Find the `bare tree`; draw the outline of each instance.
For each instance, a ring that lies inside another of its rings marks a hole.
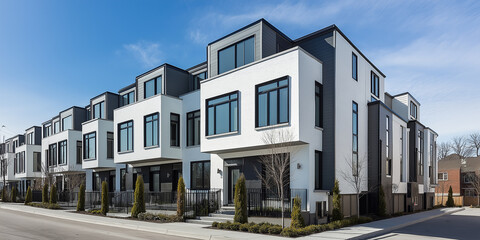
[[[12,163],[13,165],[13,161],[6,158],[3,154],[1,155],[0,156],[0,175],[2,176],[3,186],[4,188],[6,185],[6,177],[8,174],[8,168]]]
[[[475,192],[477,196],[477,206],[480,206],[480,175],[474,172],[470,173],[466,173],[468,174],[467,177],[468,178],[470,179],[470,183],[475,190]]]
[[[454,137],[452,141],[452,152],[458,155],[462,158],[464,158],[472,155],[472,150],[469,145],[466,137]]]
[[[68,173],[64,174],[66,182],[66,186],[65,187],[68,191],[72,192],[77,191],[82,183],[85,183],[85,174],[79,173]]]
[[[438,187],[435,188],[435,190],[438,194],[439,191],[441,195],[441,200],[440,204],[443,205],[444,196],[446,188],[446,181],[442,180],[441,179],[438,183]]]
[[[54,183],[54,179],[53,172],[52,168],[50,167],[48,163],[48,159],[47,159],[42,163],[41,168],[41,169],[43,180],[43,185],[46,185],[44,184],[50,185]]]
[[[290,183],[290,167],[291,161],[290,156],[293,152],[293,142],[294,136],[291,131],[283,129],[284,130],[275,130],[263,132],[262,140],[269,148],[268,153],[260,158],[264,174],[262,174],[262,171],[256,168],[255,169],[257,175],[267,189],[277,196],[281,204],[282,227],[285,227],[285,198],[291,196],[286,196],[286,191]]]
[[[443,142],[439,144],[437,150],[437,155],[440,160],[443,159],[444,159],[451,153],[452,149],[452,147],[450,143],[446,142]]]
[[[477,132],[469,135],[468,141],[470,145],[470,147],[474,152],[474,153],[478,158],[480,155],[480,133],[478,132]]]

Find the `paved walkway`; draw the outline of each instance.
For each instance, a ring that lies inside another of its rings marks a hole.
[[[207,228],[203,225],[184,223],[164,223],[164,224],[105,217],[74,213],[67,210],[52,210],[40,208],[36,208],[17,203],[0,203],[0,208],[64,219],[87,223],[91,223],[108,226],[113,226],[156,233],[190,238],[203,239],[247,239],[251,240],[260,239],[264,240],[269,239],[286,239],[286,238],[242,232],[211,229]],[[450,208],[448,209],[440,209],[383,220],[327,232],[320,233],[300,238],[301,239],[364,239],[376,236],[413,224],[458,211],[463,210],[462,208]]]

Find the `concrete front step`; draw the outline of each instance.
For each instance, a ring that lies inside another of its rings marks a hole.
[[[216,213],[212,213],[208,215],[210,216],[208,217],[212,217],[225,218],[232,219],[233,221],[234,215],[235,214],[222,214]]]

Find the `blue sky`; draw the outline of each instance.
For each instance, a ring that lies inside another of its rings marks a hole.
[[[480,1],[474,1],[243,1],[67,1],[21,1],[0,1],[0,121],[0,136],[9,137],[34,125],[39,125],[70,106],[87,106],[90,98],[106,91],[115,92],[134,81],[136,76],[165,62],[185,69],[206,60],[206,44],[260,18],[264,18],[293,39],[297,38],[335,23],[386,76],[386,90],[393,94],[409,91],[421,102],[421,120],[440,134],[440,142],[456,136],[480,130],[480,110],[477,106],[480,101],[480,27]]]

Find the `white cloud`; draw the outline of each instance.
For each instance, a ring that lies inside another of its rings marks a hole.
[[[158,43],[142,41],[132,44],[128,44],[124,45],[124,49],[133,55],[144,67],[149,68],[156,66],[160,64],[162,60],[162,52],[160,49],[160,44]]]

